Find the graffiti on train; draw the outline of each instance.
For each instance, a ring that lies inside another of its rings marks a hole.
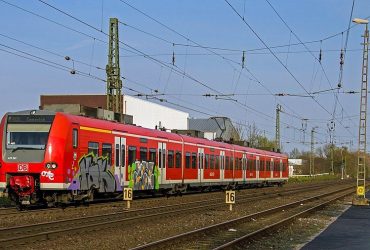
[[[131,164],[129,167],[128,171],[129,177],[129,187],[133,188],[135,190],[147,190],[154,189],[158,190],[159,188],[158,175],[159,177],[159,171],[157,166],[155,166],[154,162],[139,161],[135,161],[137,162]]]
[[[114,177],[110,169],[111,167],[109,162],[109,158],[103,156],[97,157],[92,153],[88,153],[90,154],[85,155],[80,159],[78,164],[79,166],[79,174],[80,190],[88,190],[93,188],[98,190],[100,192],[112,192],[116,191],[116,182]]]

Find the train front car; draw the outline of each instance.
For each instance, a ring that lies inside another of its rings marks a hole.
[[[58,183],[63,183],[62,167],[59,166],[63,158],[63,148],[58,148],[58,140],[65,141],[64,136],[55,136],[51,141],[50,136],[51,128],[56,116],[53,112],[36,110],[7,113],[2,120],[1,124],[2,148],[2,158],[0,174],[0,188],[5,187],[11,200],[15,202],[18,207],[43,204],[47,204],[47,192],[44,190],[52,190],[57,188]]]

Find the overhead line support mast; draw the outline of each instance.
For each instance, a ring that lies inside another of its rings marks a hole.
[[[366,25],[364,36],[363,51],[362,74],[361,85],[360,108],[359,138],[358,145],[358,157],[357,180],[357,189],[355,198],[353,200],[353,205],[368,205],[368,201],[365,196],[366,190],[365,182],[366,176],[366,134],[367,112],[367,104],[368,72],[368,47],[369,41],[368,20],[358,19],[353,19],[354,22]]]
[[[123,107],[122,100],[122,93],[121,95],[122,83],[120,74],[119,55],[119,46],[118,23],[118,18],[110,18],[109,31],[109,44],[108,63],[106,67],[107,79],[107,109],[116,113],[119,113],[122,117],[122,111]]]

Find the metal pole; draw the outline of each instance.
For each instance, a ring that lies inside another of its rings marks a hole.
[[[362,74],[361,85],[360,108],[359,136],[358,147],[358,156],[357,179],[357,186],[356,195],[353,201],[353,205],[368,205],[368,201],[365,195],[366,163],[366,134],[367,112],[367,93],[368,83],[367,79],[368,69],[368,47],[369,39],[368,26],[366,22],[365,32],[364,33],[363,51]],[[367,22],[367,20],[361,20]]]
[[[280,117],[281,105],[277,104],[276,109],[276,129],[275,140],[276,148],[280,150],[281,146],[280,137]]]

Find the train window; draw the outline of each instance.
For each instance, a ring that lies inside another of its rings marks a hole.
[[[208,169],[209,165],[209,154],[206,154],[205,157],[205,164],[204,169]]]
[[[117,166],[118,167],[120,163],[119,160],[119,144],[115,144],[115,166]]]
[[[156,149],[154,148],[150,148],[149,151],[149,161],[155,163],[156,163]]]
[[[274,171],[275,169],[274,170],[275,164],[272,160],[271,165],[271,171]]]
[[[226,160],[225,167],[226,170],[230,169],[230,157],[228,156],[226,156]]]
[[[125,159],[126,161],[125,153],[126,153],[125,149],[125,145],[123,143],[121,146],[121,166],[123,166],[123,168],[126,164]]]
[[[212,153],[212,155],[210,155],[210,169],[214,169],[215,167],[215,157]]]
[[[98,156],[99,154],[99,143],[97,142],[88,142],[88,153],[92,153],[95,155],[93,156]]]
[[[172,150],[168,150],[168,168],[173,168],[174,166],[174,151]]]
[[[145,147],[140,147],[140,161],[147,161],[147,148]]]
[[[215,156],[216,162],[215,169],[220,169],[220,157],[219,156]]]
[[[180,151],[176,151],[176,168],[181,168],[181,164],[182,156]]]
[[[107,157],[108,158],[108,162],[110,166],[112,163],[112,144],[104,143],[102,145],[102,155],[103,157]]]
[[[77,129],[73,129],[72,132],[72,140],[73,148],[77,148],[78,146],[78,131]]]
[[[135,163],[136,159],[136,147],[132,146],[129,146],[128,149],[128,165],[131,166],[131,164]]]
[[[265,169],[263,170],[267,171],[270,171],[270,160],[266,160],[268,161],[265,161]]]
[[[186,156],[185,163],[186,168],[190,168],[190,159],[191,157],[189,152],[186,152]]]
[[[196,153],[192,153],[192,160],[191,164],[193,169],[196,169],[197,165],[197,154]]]
[[[230,169],[231,171],[234,167],[234,157],[230,157]]]

